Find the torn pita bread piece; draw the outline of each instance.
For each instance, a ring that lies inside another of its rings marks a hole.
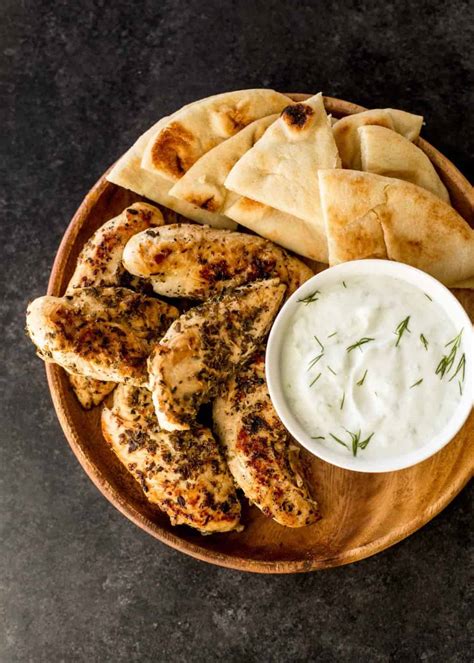
[[[474,277],[474,230],[452,207],[424,189],[408,182],[367,173],[340,169],[336,170],[320,170],[318,174],[321,194],[321,202],[326,222],[330,265],[352,260],[366,258],[387,258],[414,266],[432,275],[447,286],[453,286]]]
[[[141,166],[146,170],[154,173],[172,182],[179,180],[200,157],[218,144],[232,136],[257,119],[282,111],[291,101],[288,97],[273,90],[265,89],[252,89],[224,93],[202,99],[179,110],[160,126],[146,146],[143,154]]]
[[[361,169],[359,137],[357,131],[359,127],[367,125],[376,125],[391,129],[411,141],[415,140],[419,135],[423,122],[423,117],[399,110],[388,108],[386,109],[376,109],[365,111],[344,117],[336,122],[333,127],[333,133],[341,159],[343,168],[354,169]]]
[[[226,210],[226,214],[241,225],[274,242],[300,255],[322,263],[328,263],[328,248],[325,230],[309,222],[247,198],[241,197],[230,207]]]
[[[318,168],[338,168],[340,161],[321,93],[302,103],[295,103],[285,108],[279,119],[270,126],[260,140],[238,161],[229,174],[225,183],[226,187],[242,196],[304,220],[323,231],[324,225],[319,202]]]
[[[233,136],[222,142],[202,156],[178,181],[170,191],[171,195],[212,212],[219,213],[225,213],[226,208],[232,205],[239,198],[238,194],[230,191],[224,186],[227,175],[240,158],[259,140],[269,126],[278,118],[278,113],[256,120]]]
[[[403,136],[390,129],[375,125],[367,125],[357,128],[360,144],[361,170],[389,177],[397,178],[417,185],[429,191],[449,204],[450,200],[448,192],[427,155],[418,147]]]
[[[132,191],[166,207],[189,219],[202,224],[206,224],[218,228],[235,229],[236,224],[227,217],[212,213],[169,195],[169,191],[173,184],[156,174],[143,170],[140,165],[143,151],[147,143],[156,130],[166,118],[164,118],[142,135],[135,143],[115,164],[106,176],[107,181]]]

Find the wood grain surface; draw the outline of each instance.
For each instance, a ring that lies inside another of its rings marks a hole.
[[[171,528],[168,518],[155,507],[149,504],[138,486],[103,440],[100,429],[100,407],[88,412],[82,409],[71,390],[65,372],[58,366],[49,364],[46,368],[49,385],[59,421],[75,455],[90,478],[107,499],[129,519],[162,542],[199,559],[230,568],[263,573],[287,573],[308,571],[341,565],[368,557],[400,541],[420,528],[444,508],[471,478],[473,469],[474,415],[473,411],[459,434],[439,453],[417,466],[393,473],[367,474],[340,469],[304,453],[310,466],[314,491],[321,506],[323,519],[313,526],[297,529],[287,529],[266,518],[258,509],[244,502],[243,514],[244,532],[205,536],[184,527]],[[62,295],[73,271],[78,254],[85,242],[100,225],[131,203],[143,198],[107,182],[103,176],[84,199],[66,231],[55,259],[48,288],[49,295]],[[426,141],[419,139],[418,144],[429,156],[449,190],[454,207],[473,225],[474,221],[474,196],[471,185],[450,162]],[[363,107],[325,96],[326,109],[336,117],[363,111]],[[456,294],[474,320],[474,291],[458,290]],[[293,99],[302,100],[310,95],[293,94]]]

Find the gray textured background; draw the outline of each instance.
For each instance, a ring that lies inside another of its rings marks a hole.
[[[211,567],[166,548],[129,523],[96,491],[70,452],[52,410],[42,365],[23,335],[25,301],[44,292],[52,261],[63,231],[86,191],[117,156],[158,117],[193,99],[227,89],[266,85],[288,91],[323,92],[371,106],[395,106],[426,115],[424,134],[469,176],[474,168],[473,72],[474,6],[466,1],[226,2],[217,0],[165,2],[0,0],[1,103],[0,108],[1,161],[2,333],[1,354],[1,572],[0,661],[312,661],[466,661],[472,658],[469,636],[471,490],[465,490],[440,516],[411,538],[374,558],[344,568],[302,576],[260,577]]]

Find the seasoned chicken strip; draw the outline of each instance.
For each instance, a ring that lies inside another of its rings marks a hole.
[[[75,271],[65,293],[70,294],[78,287],[86,287],[125,286],[140,290],[146,282],[125,272],[122,262],[122,255],[125,244],[135,234],[148,228],[165,223],[159,209],[146,203],[137,202],[129,206],[119,215],[103,224],[92,236],[84,246],[78,258]],[[89,409],[100,404],[103,400],[115,387],[116,383],[105,382],[78,375],[69,374],[68,378],[72,388],[83,408]]]
[[[75,270],[67,289],[66,294],[72,294],[72,290],[91,286],[102,287],[113,286],[134,287],[139,284],[138,279],[133,279],[125,270],[122,263],[122,255],[125,246],[132,236],[148,228],[164,224],[163,216],[158,208],[146,203],[138,202],[129,206],[118,216],[108,221],[99,228],[85,244],[78,258]]]
[[[147,389],[121,384],[116,389],[112,408],[104,407],[102,414],[102,429],[104,437],[118,457],[140,484],[148,500],[157,505],[168,515],[173,525],[185,524],[195,528],[205,534],[239,529],[240,507],[233,481],[219,444],[208,428],[198,427],[191,430],[170,433],[159,429],[150,394]]]
[[[107,382],[79,375],[68,373],[67,377],[72,388],[79,402],[84,409],[88,410],[100,404],[115,388],[118,383],[112,382]]]
[[[300,450],[279,419],[272,405],[265,380],[264,352],[257,352],[250,361],[229,380],[223,393],[213,402],[213,418],[216,431],[225,448],[229,467],[237,484],[251,502],[261,509],[263,513],[285,527],[299,527],[311,524],[319,519],[317,503],[312,499],[305,480],[299,457]]]
[[[221,386],[230,376],[258,347],[268,332],[283,299],[285,288],[276,278],[247,285],[211,299],[188,311],[173,323],[165,335],[155,347],[148,360],[149,383],[160,427],[166,430],[184,430],[189,429],[201,404],[208,402],[217,395]]]
[[[48,296],[38,298],[29,305],[27,312],[27,331],[38,349],[38,355],[46,361],[56,362],[70,372],[99,380],[140,384],[146,382],[146,360],[154,344],[178,315],[178,310],[170,305],[123,288],[85,288],[75,290],[73,294],[61,298]]]
[[[172,297],[188,297],[196,299],[206,299],[227,289],[236,287],[256,280],[277,277],[288,286],[288,295],[313,275],[312,271],[303,263],[269,241],[258,236],[188,224],[177,224],[144,231],[131,238],[124,249],[123,260],[126,269],[136,276],[149,279],[156,293]]]

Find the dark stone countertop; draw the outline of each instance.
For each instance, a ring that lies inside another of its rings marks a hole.
[[[467,661],[472,657],[468,634],[471,503],[472,491],[466,488],[440,516],[408,539],[374,558],[334,570],[296,576],[269,577],[249,575],[206,565],[165,547],[128,522],[95,489],[69,450],[52,409],[42,364],[23,335],[26,300],[44,293],[53,257],[66,225],[89,187],[115,158],[153,121],[188,101],[227,89],[267,85],[285,91],[323,92],[374,107],[394,106],[426,115],[424,134],[469,176],[474,166],[473,74],[474,5],[466,0],[317,2],[186,0],[160,2],[5,0],[0,4],[1,124],[2,298],[1,420],[0,661],[295,661]]]

